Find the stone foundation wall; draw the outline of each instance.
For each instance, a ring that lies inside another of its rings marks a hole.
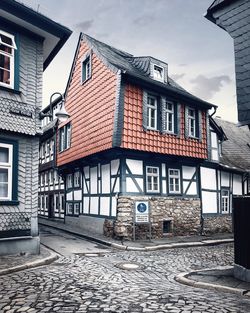
[[[203,233],[204,235],[218,233],[231,233],[232,231],[232,216],[230,215],[217,215],[215,216],[203,216]]]
[[[127,239],[130,240],[133,238],[133,214],[135,201],[149,201],[151,213],[152,229],[152,238],[159,238],[163,237],[163,221],[170,221],[171,225],[172,235],[185,235],[200,234],[200,218],[201,206],[200,199],[194,198],[146,197],[122,196],[118,198],[117,207],[117,219],[113,222],[106,222],[104,226],[104,234],[110,236],[112,233],[114,237]],[[147,239],[149,229],[147,225],[136,225],[136,239]]]

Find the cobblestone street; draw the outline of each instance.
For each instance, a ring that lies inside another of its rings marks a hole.
[[[233,246],[229,244],[220,246],[165,250],[152,252],[138,252],[118,251],[108,252],[104,250],[98,255],[92,255],[78,254],[67,257],[61,257],[55,262],[50,265],[0,277],[0,312],[111,312],[115,313],[136,312],[154,312],[158,313],[165,312],[179,313],[218,312],[250,312],[250,298],[237,295],[193,288],[175,282],[174,277],[180,272],[212,267],[220,265],[231,265],[233,261]],[[123,270],[116,266],[125,262],[135,262],[142,266],[139,270]]]

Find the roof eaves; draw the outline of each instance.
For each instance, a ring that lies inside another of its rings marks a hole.
[[[0,4],[0,8],[13,15],[53,35],[59,38],[59,42],[57,44],[48,56],[44,61],[44,71],[50,63],[61,48],[65,43],[70,36],[72,32],[70,29],[56,22],[42,14],[37,12],[23,4],[14,0],[1,0]]]

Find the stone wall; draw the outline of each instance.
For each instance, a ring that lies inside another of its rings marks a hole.
[[[113,233],[115,237],[127,239],[131,240],[133,236],[133,213],[135,201],[149,201],[151,213],[152,229],[152,238],[159,238],[163,237],[163,221],[170,221],[171,225],[172,235],[185,235],[200,234],[200,216],[201,208],[200,199],[194,198],[146,197],[122,196],[118,198],[117,207],[117,217],[114,223],[114,228]],[[136,225],[136,239],[146,239],[149,233],[148,225]],[[109,227],[105,227],[104,229],[110,237],[111,233],[110,224]]]
[[[202,232],[204,235],[218,233],[231,233],[232,231],[232,216],[227,214],[228,215],[222,215],[208,216],[204,215],[203,218],[203,230]]]

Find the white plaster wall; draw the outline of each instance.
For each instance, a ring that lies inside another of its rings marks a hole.
[[[217,193],[215,192],[210,192],[202,191],[202,207],[203,213],[217,213]]]
[[[139,192],[135,184],[131,178],[127,177],[126,180],[126,191],[129,192]]]
[[[242,176],[240,175],[234,174],[233,177],[233,195],[242,195]]]
[[[126,163],[132,173],[132,174],[139,175],[143,175],[143,161],[130,159],[126,159]]]
[[[114,185],[114,193],[115,192],[120,192],[120,178],[114,179],[116,178],[113,178],[111,179],[112,189]],[[115,181],[115,179],[116,180],[116,184]],[[115,187],[114,184],[114,182],[115,183]]]
[[[193,176],[196,170],[196,168],[194,167],[186,166],[182,166],[182,171],[183,179],[191,179]]]
[[[201,188],[204,189],[216,190],[216,170],[214,169],[209,168],[201,167],[200,172],[201,170]]]
[[[162,164],[162,177],[164,177],[165,179],[166,175],[166,164]]]
[[[91,190],[91,194],[96,194],[97,192],[97,167],[92,167],[94,168],[90,168],[90,178]]]
[[[162,190],[163,194],[166,194],[167,193],[167,189],[166,180],[162,180]]]
[[[116,216],[117,206],[117,201],[115,197],[112,197],[111,212],[111,216]]]
[[[84,208],[83,209],[83,213],[88,214],[89,212],[89,197],[84,197],[83,202]]]
[[[82,198],[82,191],[80,190],[75,190],[74,193],[74,200],[81,200]]]
[[[83,171],[86,179],[90,178],[89,177],[89,166],[87,166],[83,168]]]
[[[217,161],[219,160],[218,150],[212,150],[211,156],[212,158],[212,160]]]
[[[192,182],[190,186],[189,187],[188,192],[187,190],[187,195],[197,195],[197,186],[196,182]],[[183,181],[183,191],[186,192],[187,187],[189,184],[189,182]]]
[[[101,166],[101,173],[102,173],[101,177],[102,193],[110,193],[110,165],[108,164],[106,164]]]
[[[110,202],[110,198],[108,197],[100,197],[100,215],[109,215]]]
[[[72,191],[67,193],[66,194],[66,200],[69,201],[73,200],[73,195]]]
[[[90,214],[98,214],[98,197],[90,197]]]
[[[213,148],[217,148],[218,150],[218,146],[217,135],[215,132],[211,132],[211,147]]]
[[[227,172],[221,171],[221,186],[225,187],[229,187],[230,185],[230,174]]]
[[[111,163],[111,173],[112,175],[116,175],[118,171],[120,163],[119,159],[115,159],[117,160],[112,160]]]

